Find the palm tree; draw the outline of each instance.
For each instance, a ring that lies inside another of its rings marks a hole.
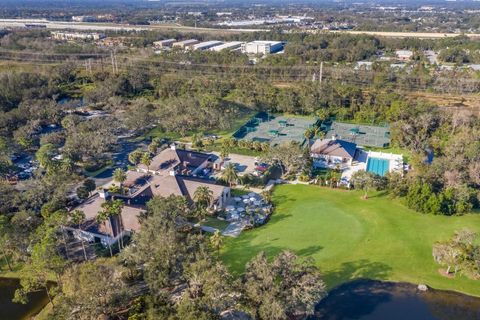
[[[71,221],[73,225],[78,225],[80,230],[82,230],[81,225],[81,224],[85,219],[85,215],[83,211],[79,210],[75,210],[70,213],[70,215]],[[81,241],[85,261],[87,261],[87,256],[83,238],[82,236]]]
[[[217,251],[217,258],[219,255],[220,249],[223,243],[223,239],[219,230],[216,230],[214,234],[210,237],[210,242],[213,248],[215,248]]]
[[[305,138],[308,140],[312,139],[313,138],[315,133],[314,133],[313,129],[307,129],[304,133]]]
[[[153,154],[157,154],[156,153],[158,149],[158,146],[156,142],[151,142],[153,143],[150,143],[148,147],[148,151]]]
[[[195,190],[194,195],[194,200],[198,206],[205,208],[211,207],[210,206],[213,200],[213,191],[211,191],[208,187],[204,186],[200,186]]]
[[[127,176],[125,172],[125,171],[120,168],[116,168],[113,174],[113,180],[119,183],[120,183],[120,187],[122,187],[124,181],[126,180]]]
[[[108,220],[112,237],[114,233],[111,217],[116,217],[119,222],[121,221],[121,212],[123,208],[124,204],[122,200],[115,200],[111,201],[107,201],[101,204],[102,210],[99,212],[96,219],[98,224],[104,222]],[[122,236],[117,238],[119,250],[122,248],[121,241],[123,242]],[[120,227],[120,223],[117,223],[117,227],[116,229],[117,237],[121,232]],[[110,252],[111,256],[113,256],[110,244],[109,245]]]
[[[254,141],[252,144],[253,149],[257,151],[261,151],[262,147],[262,146],[261,142],[257,141]]]
[[[222,160],[223,160],[227,158],[229,154],[229,150],[231,150],[227,147],[223,146],[221,147],[220,156]]]
[[[234,164],[231,163],[227,164],[227,165],[222,173],[222,179],[229,184],[230,187],[232,187],[232,185],[238,181],[238,177],[237,170]]]
[[[132,151],[134,152],[129,153],[128,157],[128,161],[134,165],[137,165],[139,163],[142,156],[142,153],[138,150]]]
[[[149,167],[151,163],[150,153],[146,152],[142,155],[140,162],[147,167],[147,171],[149,171]]]

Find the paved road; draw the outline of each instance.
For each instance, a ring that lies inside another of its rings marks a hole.
[[[471,34],[465,33],[467,34],[455,33],[440,33],[418,32],[393,32],[371,31],[360,31],[347,30],[343,31],[328,31],[331,32],[338,33],[361,34],[371,35],[376,36],[396,38],[413,38],[434,39],[445,38],[458,36],[463,35],[467,36],[471,38],[480,38],[480,34],[474,33],[476,34]]]
[[[104,185],[112,180],[113,172],[116,168],[121,168],[126,169],[129,164],[128,159],[128,154],[135,150],[135,149],[145,147],[146,145],[144,141],[136,142],[132,142],[130,139],[132,138],[120,138],[118,142],[119,148],[117,152],[112,155],[112,159],[113,163],[112,167],[102,172],[96,176],[92,177],[95,181],[97,186]]]
[[[210,28],[197,28],[175,24],[165,24],[141,26],[124,24],[108,23],[96,23],[74,22],[51,21],[44,19],[0,19],[0,28],[13,27],[24,27],[26,23],[31,24],[45,25],[49,29],[64,29],[81,30],[85,31],[87,30],[94,31],[92,30],[107,31],[133,31],[156,30],[161,30],[161,29],[182,31],[189,32],[195,31],[196,32],[221,32],[232,33],[247,32],[270,31],[266,29],[232,29]]]

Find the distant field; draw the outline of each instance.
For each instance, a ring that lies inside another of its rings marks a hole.
[[[292,250],[302,257],[312,257],[320,268],[329,288],[356,278],[367,278],[410,282],[415,284],[424,283],[435,288],[454,290],[480,296],[480,283],[458,275],[456,279],[448,279],[440,275],[438,271],[440,267],[432,259],[432,244],[436,241],[449,239],[456,230],[467,228],[480,232],[480,215],[476,214],[454,217],[423,215],[408,209],[397,200],[378,194],[367,200],[362,200],[359,192],[327,189],[314,186],[296,185],[283,185],[276,188],[273,198],[277,208],[268,224],[260,228],[244,232],[237,239],[226,239],[226,244],[222,251],[222,259],[236,275],[242,273],[246,262],[259,252],[264,251],[271,257],[284,249]]]
[[[453,37],[463,35],[467,36],[471,38],[480,38],[480,34],[474,34],[464,33],[466,34],[458,33],[450,33],[418,32],[394,32],[372,31],[367,31],[347,30],[345,31],[330,31],[328,32],[340,33],[359,34],[363,34],[383,37],[400,38],[414,38],[435,39]]]

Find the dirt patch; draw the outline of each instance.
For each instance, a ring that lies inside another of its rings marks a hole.
[[[477,94],[464,94],[460,95],[448,94],[437,93],[419,92],[413,92],[407,95],[416,99],[420,98],[430,102],[438,106],[447,110],[455,111],[459,109],[469,109],[478,115],[480,115],[480,96]]]
[[[451,279],[454,279],[455,278],[455,274],[449,273],[451,274],[447,274],[446,271],[446,269],[441,268],[439,269],[438,270],[439,274],[444,277]]]

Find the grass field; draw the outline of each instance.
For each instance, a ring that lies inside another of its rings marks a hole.
[[[417,283],[424,283],[434,288],[454,290],[480,296],[480,282],[461,276],[451,279],[441,276],[438,271],[440,267],[432,259],[432,245],[435,241],[449,239],[457,229],[468,228],[480,232],[480,215],[476,214],[454,217],[424,215],[411,211],[399,202],[381,194],[372,195],[368,200],[362,200],[359,192],[335,190],[303,185],[283,185],[277,187],[272,197],[277,208],[271,219],[264,227],[244,232],[236,239],[226,239],[222,254],[222,259],[236,275],[243,272],[245,263],[261,250],[265,251],[270,257],[285,249],[292,250],[302,257],[312,257],[320,269],[329,288],[355,278],[367,278]]]

